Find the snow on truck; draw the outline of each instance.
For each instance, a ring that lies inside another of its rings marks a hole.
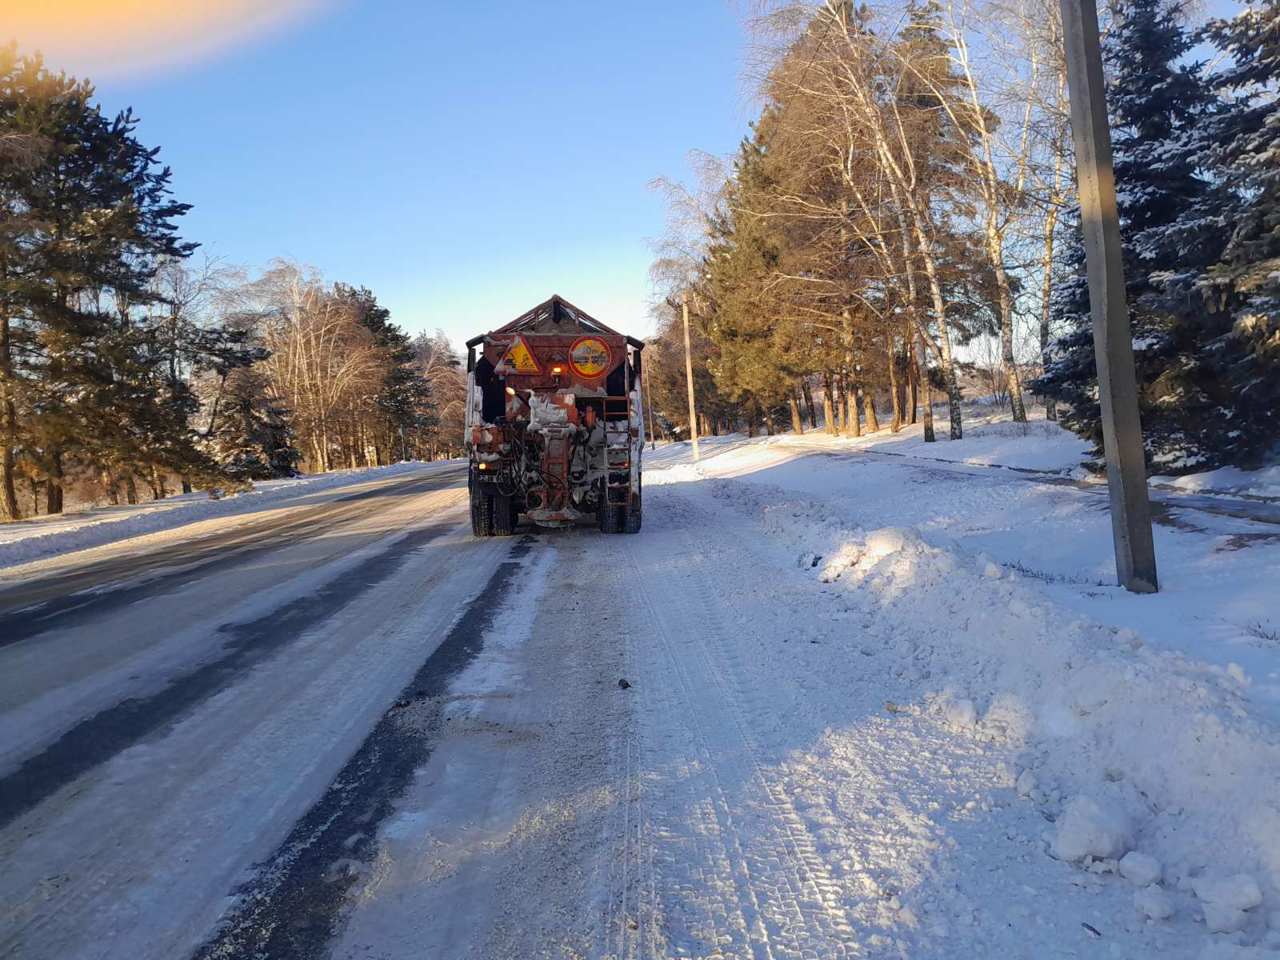
[[[641,526],[641,453],[644,441],[641,388],[641,341],[616,332],[556,295],[504,326],[467,342],[467,404],[464,443],[468,456],[472,528],[476,536],[510,535],[521,515],[541,526],[566,526],[594,519],[604,533],[637,533]]]

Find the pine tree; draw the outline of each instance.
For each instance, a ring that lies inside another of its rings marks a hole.
[[[175,222],[189,208],[169,197],[170,173],[134,135],[137,121],[129,110],[109,119],[91,101],[91,85],[49,73],[38,57],[19,58],[14,47],[0,48],[0,132],[39,146],[40,160],[32,165],[0,156],[0,206],[6,225],[0,245],[0,326],[0,386],[3,390],[6,454],[0,461],[0,506],[9,511],[15,449],[19,447],[47,480],[49,512],[60,512],[68,457],[81,448],[96,460],[144,457],[152,462],[198,459],[191,436],[182,436],[159,402],[146,332],[138,328],[134,311],[156,299],[148,284],[161,260],[186,257],[195,246],[178,239]]]
[[[1216,369],[1236,399],[1217,438],[1223,460],[1254,467],[1275,451],[1280,432],[1280,101],[1275,94],[1280,77],[1280,4],[1273,1],[1249,6],[1233,19],[1212,21],[1204,34],[1231,58],[1231,64],[1214,77],[1216,88],[1231,104],[1210,133],[1219,174],[1239,199],[1230,221],[1233,227],[1227,246],[1201,280],[1229,313],[1231,327],[1217,342]]]
[[[712,225],[713,237],[706,257],[704,302],[717,305],[708,331],[721,352],[712,368],[717,388],[746,409],[751,420],[759,407],[770,425],[774,409],[785,402],[796,373],[789,369],[786,342],[791,326],[780,322],[780,304],[767,291],[779,262],[780,244],[769,219],[762,215],[773,186],[767,155],[767,139],[770,116],[767,110],[751,136],[742,140],[732,179],[728,186],[724,214]]]

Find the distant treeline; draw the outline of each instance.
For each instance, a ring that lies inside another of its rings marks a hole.
[[[313,272],[281,261],[257,279],[192,256],[198,245],[181,238],[177,224],[190,207],[171,197],[169,170],[137,136],[138,122],[129,111],[109,117],[94,102],[91,84],[49,71],[38,56],[22,56],[14,46],[0,47],[0,518],[61,512],[70,490],[83,501],[136,502],[142,492],[159,499],[178,489],[230,490],[255,479],[449,454],[460,446],[464,386],[458,360],[443,335],[408,337],[369,289],[326,283]]]
[[[946,401],[946,436],[962,437],[962,357],[979,369],[983,388],[1006,400],[1015,420],[1026,419],[1025,394],[1039,395],[1048,414],[1101,445],[1096,379],[1075,189],[1061,23],[1057,0],[1005,0],[975,5],[952,0],[856,5],[849,0],[776,5],[756,22],[763,108],[727,172],[712,162],[700,191],[673,189],[673,231],[654,273],[665,294],[649,364],[653,396],[664,424],[682,430],[687,426],[680,303],[688,303],[702,430],[815,423],[814,408],[825,406],[827,429],[851,433],[923,419],[926,439],[934,438],[931,400]],[[1257,465],[1275,453],[1280,426],[1280,3],[1247,3],[1238,15],[1191,30],[1182,0],[1119,0],[1107,5],[1104,47],[1127,282],[1148,457],[1162,471],[1188,471],[1226,464]],[[1201,42],[1220,54],[1213,69],[1189,58]]]

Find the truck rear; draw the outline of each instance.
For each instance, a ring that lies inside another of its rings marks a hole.
[[[468,455],[472,527],[476,536],[510,535],[521,516],[541,526],[566,526],[590,519],[604,532],[639,532],[641,525],[641,454],[644,442],[641,365],[642,342],[614,331],[556,295],[505,326],[467,342],[468,399],[464,442]]]

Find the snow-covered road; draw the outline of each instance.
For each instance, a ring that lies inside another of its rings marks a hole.
[[[646,478],[646,527],[637,537],[523,529],[517,538],[474,541],[464,522],[465,491],[456,468],[426,468],[215,523],[196,540],[177,532],[46,562],[0,598],[0,955],[27,958],[609,958],[1066,957],[1271,958],[1280,942],[1280,815],[1274,790],[1280,740],[1235,674],[1106,621],[1128,601],[1090,581],[1093,571],[1068,542],[1073,525],[1105,524],[1090,496],[1066,487],[1012,486],[908,464],[854,464],[758,444],[693,467],[679,450],[660,452]],[[1200,533],[1168,530],[1169,604],[1179,595]],[[892,510],[901,529],[878,531],[849,517]],[[1034,560],[1049,573],[1076,562],[1081,582],[1025,574]],[[1048,525],[1040,543],[1024,529],[1029,508]],[[913,495],[881,503],[885,481]]]

